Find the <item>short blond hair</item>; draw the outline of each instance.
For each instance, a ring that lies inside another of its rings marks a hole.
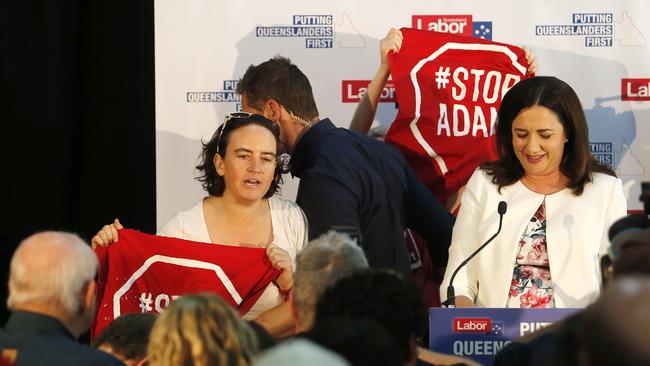
[[[173,302],[161,315],[156,321],[151,332],[148,348],[149,366],[207,366],[212,365],[245,366],[250,364],[254,355],[257,351],[257,340],[253,331],[244,321],[239,319],[238,314],[226,303],[216,295],[209,293],[187,295]]]

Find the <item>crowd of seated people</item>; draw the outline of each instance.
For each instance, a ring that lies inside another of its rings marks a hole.
[[[94,274],[98,264],[89,246],[76,235],[62,232],[42,232],[29,237],[18,247],[11,263],[9,306],[12,312],[11,320],[0,332],[0,354],[3,365],[89,364],[94,365],[297,365],[306,363],[328,365],[476,365],[475,361],[457,356],[434,353],[420,347],[419,341],[427,324],[425,304],[421,293],[413,281],[394,271],[368,268],[363,252],[349,236],[331,231],[310,243],[297,259],[296,275],[310,272],[309,280],[297,287],[308,293],[302,301],[293,296],[289,300],[297,320],[296,336],[273,340],[263,327],[241,318],[234,309],[218,296],[209,293],[189,294],[174,301],[161,315],[131,314],[117,318],[88,346],[75,340],[90,327],[94,310]],[[514,341],[497,355],[494,365],[644,365],[650,363],[650,354],[647,350],[646,311],[650,306],[650,229],[647,220],[632,222],[628,216],[622,239],[613,233],[611,277],[602,296],[583,311],[523,339]]]

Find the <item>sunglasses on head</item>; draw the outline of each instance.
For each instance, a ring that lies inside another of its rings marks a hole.
[[[221,137],[222,137],[223,133],[227,126],[228,122],[232,120],[233,119],[244,119],[249,118],[253,115],[252,113],[244,112],[233,112],[229,113],[225,116],[224,121],[220,128],[219,134],[217,140],[217,153],[220,153],[219,149]]]

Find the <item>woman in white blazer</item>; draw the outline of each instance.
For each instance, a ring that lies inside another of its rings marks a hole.
[[[609,167],[597,161],[590,153],[586,119],[578,97],[569,85],[554,77],[537,77],[521,81],[505,95],[499,111],[496,138],[499,160],[483,163],[470,179],[462,196],[459,214],[454,227],[447,268],[441,289],[441,299],[446,301],[446,290],[453,272],[461,262],[497,232],[499,224],[498,203],[504,200],[507,204],[502,229],[498,236],[464,267],[458,271],[453,283],[458,307],[584,307],[596,299],[600,291],[599,256],[608,247],[607,230],[612,223],[626,214],[626,204],[621,182]]]

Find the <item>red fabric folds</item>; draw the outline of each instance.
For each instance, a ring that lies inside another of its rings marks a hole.
[[[139,312],[159,313],[174,299],[185,294],[208,291],[219,295],[243,315],[252,307],[264,290],[280,274],[272,266],[265,253],[265,249],[201,243],[166,237],[150,235],[123,228],[119,233],[119,241],[106,247],[97,247],[96,252],[100,265],[97,287],[97,310],[92,332],[93,338],[118,315]]]
[[[403,28],[403,42],[400,53],[390,55],[391,75],[396,88],[399,110],[396,118],[386,136],[386,141],[395,145],[402,151],[418,176],[444,204],[449,196],[463,186],[480,163],[497,157],[494,144],[495,118],[503,96],[519,80],[533,75],[527,74],[528,65],[523,50],[518,47],[474,38],[434,32]]]

